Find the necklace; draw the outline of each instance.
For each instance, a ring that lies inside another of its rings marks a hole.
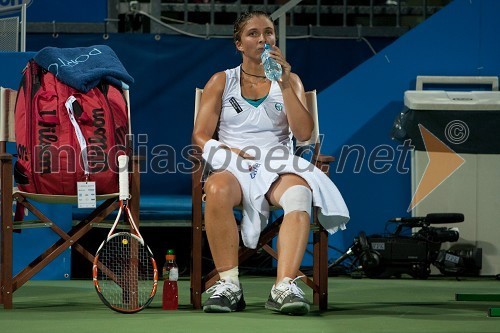
[[[252,74],[248,73],[240,66],[241,71],[245,74],[251,76],[255,77],[260,78],[266,79],[266,76]]]

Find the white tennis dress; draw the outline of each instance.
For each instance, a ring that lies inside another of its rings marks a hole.
[[[243,242],[248,248],[255,248],[262,229],[267,225],[269,216],[269,205],[265,196],[273,182],[277,180],[280,174],[291,173],[301,176],[312,189],[313,205],[319,208],[319,221],[331,235],[339,229],[344,229],[349,219],[348,209],[339,191],[331,179],[308,161],[292,154],[292,135],[289,129],[281,90],[277,82],[273,81],[268,95],[258,107],[254,107],[241,96],[240,77],[240,66],[235,68],[226,70],[226,84],[222,99],[222,107],[218,134],[219,141],[209,139],[203,150],[203,157],[214,170],[224,169],[232,173],[240,183],[243,195],[243,209],[241,231]],[[229,150],[217,148],[222,144],[244,150],[256,159],[244,159]]]

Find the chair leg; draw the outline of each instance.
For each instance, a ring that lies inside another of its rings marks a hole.
[[[0,170],[2,178],[1,181],[1,214],[2,220],[0,248],[1,254],[0,299],[0,304],[3,304],[5,309],[12,309],[13,289],[13,279],[12,275],[13,265],[13,248],[12,244],[13,240],[12,201],[12,156],[8,154],[1,154],[0,159],[1,166]]]
[[[132,217],[136,223],[137,227],[140,227],[140,218],[139,220],[140,212],[140,167],[141,167],[140,163],[141,161],[139,156],[133,156],[132,161],[132,180],[130,186],[130,191],[131,197],[130,202],[130,206]]]
[[[202,269],[202,234],[201,227],[197,227],[193,226],[192,239],[192,254],[191,277],[191,302],[195,310],[196,309],[201,309],[202,306],[201,301],[201,296],[203,292]]]
[[[22,270],[10,279],[11,295],[48,264],[72,245],[88,259],[93,259],[94,256],[77,244],[78,240],[86,234],[92,229],[92,225],[101,221],[118,207],[118,202],[114,199],[108,199],[95,210],[85,219],[67,233],[54,224],[49,228],[61,237],[52,246],[48,248]],[[41,211],[21,196],[16,196],[17,200],[17,204],[25,207],[39,219],[49,224],[50,221]],[[11,267],[12,269],[12,260]]]
[[[192,206],[192,239],[191,278],[191,302],[195,310],[196,309],[201,309],[202,306],[201,301],[201,297],[204,290],[203,286],[202,271],[202,224],[202,192],[201,169],[193,173],[192,179],[193,183]]]
[[[14,277],[12,287],[14,292],[61,254],[71,246],[74,246],[80,238],[87,234],[92,228],[92,224],[99,222],[117,208],[118,204],[115,199],[109,199],[103,203],[90,215],[92,218],[82,222],[73,228],[67,233],[65,232],[56,225],[51,226],[51,230],[55,232],[60,238],[60,239],[47,249],[29,264]],[[27,201],[23,201],[22,204],[42,221],[50,221],[43,213],[30,203]],[[97,212],[104,212],[106,215],[102,215]]]
[[[323,311],[327,309],[328,303],[328,235],[325,229],[318,224],[319,230],[313,232],[313,267],[313,280],[317,287],[317,292],[314,290],[313,297],[314,304],[318,305],[320,310]]]
[[[1,208],[2,224],[0,244],[1,258],[0,287],[0,304],[3,304],[5,309],[12,309],[13,293],[49,263],[69,247],[73,246],[89,260],[93,261],[93,255],[78,244],[76,242],[88,232],[92,228],[92,224],[101,221],[113,211],[117,208],[118,204],[115,199],[108,199],[95,210],[83,221],[68,233],[65,232],[56,225],[49,227],[61,238],[14,277],[12,273],[13,269],[13,232],[12,209],[13,196],[12,191],[12,163],[10,154],[0,154],[0,169],[2,178],[1,183]],[[25,207],[42,221],[47,222],[51,222],[45,215],[29,202],[20,196],[16,196],[17,204]],[[134,169],[134,187],[132,191],[134,199],[133,207],[137,208],[132,212],[138,217],[138,201],[139,196],[138,169]]]

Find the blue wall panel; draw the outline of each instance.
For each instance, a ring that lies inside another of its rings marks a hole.
[[[370,169],[366,157],[359,173],[354,171],[354,159],[352,155],[347,156],[348,163],[343,171],[337,170],[331,175],[344,195],[351,212],[352,217],[348,230],[338,236],[346,249],[360,230],[365,230],[367,234],[384,232],[387,219],[398,216],[406,216],[411,197],[410,170],[409,156],[405,163],[400,163],[401,171],[397,170],[400,143],[391,141],[390,132],[394,118],[403,108],[403,95],[405,90],[415,89],[416,75],[489,75],[498,76],[500,72],[500,38],[498,34],[500,23],[496,17],[500,9],[500,2],[493,0],[472,1],[466,0],[455,1],[403,36],[324,91],[319,96],[319,109],[323,111],[321,117],[322,131],[327,137],[324,151],[332,153],[338,157],[337,167],[345,157],[341,149],[358,145],[365,148],[368,156],[377,147],[391,147],[395,158],[387,172],[377,173]],[[331,109],[331,114],[324,114],[325,109]]]
[[[179,36],[162,36],[158,41],[150,34],[111,34],[109,39],[104,40],[101,35],[60,35],[56,39],[49,35],[29,35],[27,49],[35,51],[47,46],[64,47],[88,46],[99,44],[106,44],[113,48],[135,81],[131,88],[131,106],[133,131],[136,136],[136,145],[141,146],[140,153],[148,157],[147,173],[143,174],[141,181],[142,187],[146,193],[190,194],[190,175],[180,169],[190,167],[181,151],[190,144],[193,121],[194,95],[194,87],[203,87],[213,73],[238,65],[241,61],[241,56],[236,52],[232,39],[212,39],[208,40]],[[354,40],[294,40],[288,43],[290,61],[293,65],[293,69],[302,77],[306,89],[323,89],[373,54],[365,43]],[[371,42],[375,48],[381,49],[393,40],[387,39],[376,39]],[[147,134],[147,141],[138,144],[139,138],[139,134]],[[319,49],[323,52],[313,52]]]
[[[59,34],[57,38],[47,35],[36,34],[28,37],[27,49],[36,51],[46,46],[63,47],[89,46],[99,44],[106,44],[113,48],[135,81],[131,88],[132,127],[140,154],[147,157],[147,172],[141,176],[141,189],[143,193],[170,194],[190,194],[191,178],[188,173],[180,171],[179,165],[189,166],[181,152],[191,141],[194,101],[194,87],[202,87],[213,73],[238,65],[241,61],[241,56],[236,52],[232,39],[199,39],[180,36],[169,36],[161,35],[159,40],[148,34],[111,34],[109,39],[103,39],[101,35],[71,35]],[[379,51],[394,40],[387,38],[373,38],[366,42],[355,39],[313,39],[293,40],[287,41],[288,59],[293,67],[293,71],[300,75],[307,90],[312,89],[323,90],[367,59],[373,56],[372,48]],[[329,116],[329,122],[336,121],[337,115],[327,108],[321,111]],[[305,265],[310,263],[309,256],[306,256]]]
[[[334,155],[338,158],[331,175],[344,195],[352,215],[348,230],[334,235],[330,243],[340,251],[331,250],[332,259],[348,248],[355,236],[363,229],[367,234],[384,232],[387,220],[393,217],[406,215],[411,196],[409,155],[389,136],[393,120],[403,107],[404,90],[414,89],[416,75],[500,75],[500,43],[498,13],[500,9],[500,0],[456,0],[393,43],[388,39],[369,39],[379,53],[373,57],[366,43],[350,40],[289,40],[287,44],[288,58],[294,69],[302,78],[306,89],[318,89],[320,93],[318,98],[321,122],[321,131],[325,136],[323,151]],[[164,149],[168,157],[177,156],[177,162],[184,162],[180,150],[190,143],[194,87],[202,87],[213,72],[237,65],[241,61],[230,39],[196,39],[187,37],[160,35],[158,41],[153,35],[133,34],[113,34],[106,41],[99,35],[61,35],[57,38],[47,35],[29,35],[26,43],[29,50],[36,51],[45,46],[69,47],[107,44],[113,48],[136,81],[131,91],[134,134],[147,134],[146,152],[152,156],[154,151]],[[190,190],[190,175],[170,171],[176,164],[170,159],[167,168],[158,163],[150,163],[147,174],[143,176],[143,191],[153,193],[188,194]],[[345,152],[357,146],[365,155],[363,160]],[[381,161],[383,154],[387,154],[388,163]],[[378,161],[372,157],[378,152]]]

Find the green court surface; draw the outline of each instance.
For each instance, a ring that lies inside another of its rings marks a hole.
[[[30,281],[14,293],[14,309],[8,310],[0,309],[0,329],[1,333],[38,332],[58,333],[79,332],[166,332],[229,332],[233,333],[256,332],[302,332],[337,332],[341,333],[362,332],[418,332],[422,333],[443,332],[500,332],[500,318],[491,318],[487,316],[489,308],[500,306],[496,301],[455,301],[455,293],[489,293],[500,292],[500,282],[492,278],[463,278],[459,280],[448,277],[431,277],[427,280],[418,280],[410,278],[394,279],[352,279],[348,277],[329,277],[329,305],[327,311],[321,312],[313,306],[309,315],[298,317],[276,314],[263,308],[273,281],[272,277],[254,276],[241,276],[247,307],[244,312],[224,314],[207,314],[199,310],[193,310],[189,303],[189,280],[183,279],[179,282],[179,309],[174,311],[161,310],[161,281],[156,296],[150,307],[136,314],[120,314],[109,309],[101,303],[90,280],[40,281]],[[300,282],[307,296],[310,300],[313,293]]]

